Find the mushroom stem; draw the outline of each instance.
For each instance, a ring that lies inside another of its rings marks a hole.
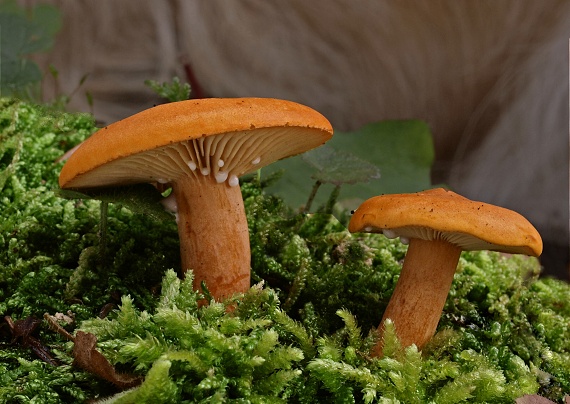
[[[402,346],[407,346],[414,344],[421,350],[425,344],[435,333],[448,293],[450,289],[459,259],[461,248],[442,240],[429,241],[415,238],[411,238],[399,279],[382,319],[379,329],[382,335],[384,322],[388,317],[393,321],[395,329]],[[382,356],[383,343],[381,338],[372,351],[373,356]]]
[[[217,183],[208,177],[183,177],[172,184],[178,208],[178,229],[180,240],[182,271],[183,275],[190,268],[194,273],[194,289],[199,291],[204,280],[209,291],[216,300],[227,298],[235,293],[248,291],[250,284],[250,249],[248,227],[240,186],[231,187],[226,183]]]

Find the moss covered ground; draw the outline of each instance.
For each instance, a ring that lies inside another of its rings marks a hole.
[[[192,291],[190,276],[182,281],[176,274],[180,256],[174,217],[139,213],[144,204],[129,199],[118,189],[110,204],[94,199],[71,198],[58,192],[57,180],[61,155],[96,130],[91,116],[56,112],[10,99],[0,99],[0,403],[138,402],[335,403],[448,403],[471,402],[509,403],[526,394],[539,394],[559,403],[570,390],[570,286],[562,281],[539,278],[540,267],[537,260],[488,252],[463,253],[436,335],[424,350],[400,347],[391,326],[387,324],[383,358],[371,358],[367,353],[377,337],[376,329],[396,282],[407,247],[378,235],[350,235],[340,221],[324,213],[298,214],[277,197],[266,194],[256,176],[241,183],[250,230],[253,286],[250,291],[227,302],[215,302],[199,307],[198,301],[208,297],[207,291]]]

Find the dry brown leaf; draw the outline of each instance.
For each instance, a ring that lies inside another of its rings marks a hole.
[[[81,331],[76,331],[75,337],[59,325],[55,317],[45,313],[44,317],[49,324],[50,328],[75,344],[72,353],[74,358],[73,365],[98,376],[101,378],[110,382],[120,389],[126,389],[134,387],[138,385],[142,382],[142,378],[134,375],[117,373],[113,365],[107,359],[107,358],[96,349],[97,343],[97,339],[94,334]]]
[[[74,360],[73,364],[110,382],[121,389],[131,388],[140,384],[142,380],[141,378],[133,375],[117,373],[114,367],[100,352],[96,350],[97,339],[94,334],[77,331],[75,336],[73,352]]]
[[[517,398],[515,402],[517,404],[557,404],[552,401],[544,397],[537,395],[524,395],[524,396]]]

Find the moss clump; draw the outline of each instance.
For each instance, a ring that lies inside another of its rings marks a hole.
[[[192,276],[188,277],[181,283],[174,271],[169,270],[162,283],[162,293],[157,307],[152,314],[135,310],[130,297],[124,296],[120,309],[112,319],[95,319],[84,322],[81,328],[98,336],[101,348],[113,363],[125,363],[134,365],[134,370],[146,375],[144,382],[138,387],[120,396],[110,402],[180,402],[184,400],[224,400],[230,398],[239,398],[260,402],[278,401],[293,394],[285,388],[302,373],[297,364],[304,356],[301,348],[279,343],[279,332],[287,332],[287,327],[294,324],[278,309],[279,301],[271,290],[256,286],[242,298],[237,299],[235,311],[228,315],[226,305],[214,302],[199,309],[197,302],[202,296],[192,290]]]
[[[109,402],[224,402],[403,402],[408,403],[511,402],[520,395],[537,393],[557,401],[570,391],[570,286],[564,282],[538,278],[539,267],[535,259],[484,252],[463,254],[436,336],[421,353],[415,347],[401,348],[389,323],[386,330],[384,358],[370,358],[368,352],[377,337],[375,330],[396,283],[406,247],[377,235],[351,236],[340,222],[326,214],[298,215],[277,198],[266,194],[256,179],[241,183],[251,236],[253,289],[227,302],[214,302],[199,308],[203,294],[191,290],[191,279],[179,280],[170,268],[177,268],[179,257],[175,220],[157,220],[114,203],[109,205],[105,232],[101,232],[100,204],[97,200],[59,198],[57,191],[58,157],[96,129],[89,116],[58,113],[13,100],[0,99],[0,316],[18,320],[65,312],[71,320],[61,326],[73,334],[80,330],[98,337],[96,347],[118,372],[145,378],[139,386],[124,391],[95,375],[96,369],[81,369],[73,352],[74,345],[43,322],[28,335],[17,334],[5,320],[0,327],[0,402],[64,403],[107,397]],[[50,355],[57,365],[48,364],[37,357],[37,352]]]

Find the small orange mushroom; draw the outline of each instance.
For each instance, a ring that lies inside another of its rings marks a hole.
[[[542,253],[542,240],[536,229],[521,215],[513,211],[481,202],[472,201],[453,192],[440,188],[411,194],[397,194],[377,196],[366,200],[354,213],[349,224],[349,231],[381,233],[390,238],[399,237],[409,245],[400,276],[380,324],[380,332],[386,319],[392,319],[397,334],[403,346],[415,344],[420,350],[435,333],[456,269],[462,250],[489,250],[517,254],[524,254],[537,257]],[[373,349],[374,356],[380,356],[382,352],[382,340]]]

